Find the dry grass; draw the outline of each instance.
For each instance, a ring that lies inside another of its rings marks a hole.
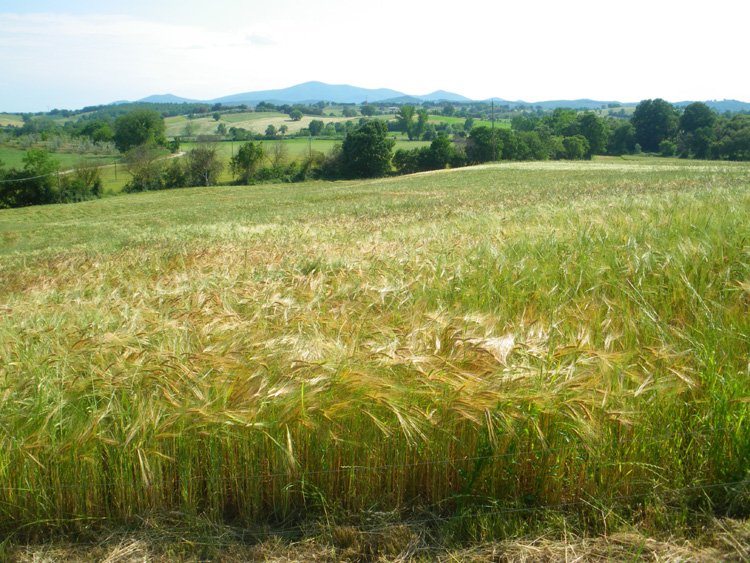
[[[373,534],[353,527],[338,527],[310,536],[292,540],[277,536],[250,543],[227,540],[233,534],[227,531],[203,544],[183,538],[160,535],[153,530],[125,533],[113,533],[91,546],[62,543],[17,546],[7,552],[7,560],[19,563],[53,563],[64,561],[72,563],[98,561],[104,563],[157,563],[171,561],[221,561],[227,563],[246,561],[287,562],[363,561],[411,561],[474,562],[499,561],[518,562],[677,561],[684,562],[747,561],[750,556],[750,524],[746,521],[724,519],[712,521],[695,537],[665,536],[656,538],[638,531],[618,532],[607,536],[579,537],[574,535],[527,537],[455,548],[438,547],[433,540],[429,530],[402,525],[385,527]]]

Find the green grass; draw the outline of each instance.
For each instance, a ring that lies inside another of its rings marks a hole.
[[[430,115],[428,122],[443,122],[462,128],[467,118],[450,116]],[[496,119],[494,126],[497,128],[511,129],[511,124],[510,120],[504,119]],[[492,122],[489,120],[474,119],[474,127],[484,126],[488,127],[492,127]]]
[[[39,528],[72,529],[164,514],[251,526],[268,523],[287,528],[310,518],[334,523],[374,515],[433,519],[444,542],[498,538],[573,522],[577,533],[608,531],[636,522],[650,529],[689,530],[705,515],[749,513],[750,429],[748,418],[750,331],[750,166],[728,163],[606,159],[587,163],[510,163],[372,181],[189,189],[131,195],[77,204],[0,211],[0,522],[4,531],[22,535]]]
[[[330,139],[289,138],[279,141],[260,141],[264,148],[268,158],[266,163],[270,164],[271,154],[277,144],[282,143],[287,159],[291,161],[301,161],[309,155],[310,151],[327,154],[337,145],[342,143],[343,139],[336,140]],[[224,169],[220,177],[219,182],[227,184],[232,183],[234,179],[229,168],[229,160],[242,145],[243,141],[224,141],[216,144],[218,153],[224,164]],[[418,141],[409,141],[405,139],[397,139],[394,150],[402,148],[408,149],[429,146],[430,142]],[[180,146],[182,151],[189,151],[196,146],[196,143],[186,142]]]
[[[52,159],[58,162],[61,170],[71,169],[83,161],[104,165],[111,163],[120,158],[119,156],[95,154],[89,154],[67,153],[60,152],[51,154]],[[26,150],[0,145],[0,159],[4,164],[6,168],[23,168],[24,164],[23,159],[26,153]]]
[[[295,160],[304,158],[308,155],[310,150],[326,154],[330,152],[335,145],[343,143],[343,139],[336,140],[328,139],[291,138],[281,141],[286,148],[289,158]],[[218,152],[223,159],[228,160],[239,148],[244,143],[241,141],[224,141],[216,144]],[[425,146],[429,146],[430,142],[420,141],[410,141],[398,139],[395,144],[394,150],[402,148],[412,148]],[[260,141],[268,154],[279,141]],[[181,144],[181,150],[188,151],[195,147],[197,143],[186,142]]]

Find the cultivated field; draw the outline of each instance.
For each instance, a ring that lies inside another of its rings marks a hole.
[[[75,204],[0,211],[0,527],[14,542],[48,538],[50,533],[87,537],[118,525],[162,531],[201,520],[169,541],[218,550],[278,531],[287,540],[313,533],[336,549],[356,545],[361,557],[408,552],[431,559],[437,546],[544,534],[546,538],[633,530],[690,534],[715,515],[742,517],[750,511],[750,165],[652,159],[602,159],[589,163],[508,163],[372,181],[189,189],[133,195]],[[729,551],[741,559],[743,546],[735,540]]]
[[[10,125],[19,127],[23,125],[23,121],[20,115],[16,114],[0,113],[0,127],[2,127]]]
[[[460,129],[462,129],[467,118],[450,116],[430,115],[429,118],[429,122],[436,123],[443,122],[451,124],[451,125]],[[511,125],[510,120],[504,119],[496,119],[494,125],[497,129],[510,129]],[[473,127],[487,126],[485,127],[492,127],[493,125],[492,120],[473,119]]]
[[[298,121],[291,120],[287,114],[275,112],[247,112],[222,114],[219,121],[215,121],[211,115],[193,119],[188,119],[185,115],[165,118],[166,135],[170,137],[179,136],[207,135],[216,133],[216,128],[222,122],[228,129],[232,127],[242,128],[257,134],[264,134],[268,126],[272,125],[278,129],[283,125],[287,126],[288,130],[287,134],[293,134],[308,126],[313,119],[321,120],[325,123],[350,121],[357,118],[332,117],[328,116],[304,116]],[[190,128],[186,131],[186,125]]]

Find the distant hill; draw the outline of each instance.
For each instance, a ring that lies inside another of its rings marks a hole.
[[[429,94],[420,96],[415,96],[423,101],[438,102],[442,101],[449,102],[471,102],[472,100],[464,96],[442,90],[438,90]]]
[[[711,108],[721,113],[729,111],[730,112],[750,111],[750,103],[734,100],[711,100],[703,102]],[[674,105],[678,107],[684,107],[694,102],[686,101],[674,103]]]
[[[366,101],[373,102],[404,95],[403,93],[388,89],[369,89],[346,85],[331,85],[320,82],[308,82],[283,89],[248,92],[226,96],[210,100],[213,103],[257,103],[263,101],[277,100],[289,103],[313,103],[319,101],[327,101],[337,103],[361,103]]]
[[[389,98],[384,100],[380,100],[379,103],[386,104],[391,104],[396,105],[405,104],[420,105],[424,100],[415,96],[403,95],[397,97]]]
[[[411,95],[387,88],[373,89],[363,88],[350,85],[333,85],[315,81],[310,81],[287,88],[239,93],[208,100],[198,100],[180,97],[173,94],[152,95],[140,100],[140,102],[161,103],[211,103],[256,105],[262,101],[277,104],[313,103],[323,101],[338,103],[366,103],[419,104],[426,101],[465,103],[474,101],[462,95],[442,90],[423,95]],[[535,107],[551,109],[564,107],[578,109],[599,109],[610,105],[633,106],[638,102],[626,103],[586,99],[564,100],[554,100],[531,102],[520,100],[512,101],[501,98],[490,98],[483,101],[488,103],[492,101],[499,105]],[[708,106],[720,112],[750,111],[750,103],[733,100],[714,100],[705,102]],[[683,107],[693,102],[684,101],[673,104],[679,107]]]
[[[195,103],[200,101],[197,100],[185,98],[171,94],[165,94],[161,95],[152,95],[137,101],[143,102],[152,103]]]
[[[544,109],[566,108],[579,109],[588,109],[590,110],[599,109],[603,106],[607,106],[610,104],[616,104],[619,106],[632,105],[614,101],[600,101],[588,99],[566,100],[556,100],[529,102],[521,100],[517,100],[513,101],[500,98],[491,98],[483,101],[489,103],[491,100],[500,105],[506,105],[512,107],[526,106],[527,107],[540,107]]]

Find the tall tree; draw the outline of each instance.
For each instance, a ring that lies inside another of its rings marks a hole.
[[[686,106],[679,120],[679,126],[681,131],[688,133],[692,133],[700,128],[707,127],[713,127],[716,122],[717,117],[715,112],[703,102],[695,102]]]
[[[415,112],[415,106],[406,104],[400,107],[396,115],[396,118],[399,130],[406,134],[410,140],[413,138],[413,123]]]
[[[325,125],[322,120],[313,120],[309,123],[308,127],[311,136],[319,136],[323,129]]]
[[[466,148],[466,156],[469,163],[474,164],[498,160],[503,151],[503,144],[498,131],[485,126],[480,126],[472,129],[468,137]]]
[[[214,143],[201,143],[189,152],[186,157],[186,163],[191,185],[202,186],[210,186],[216,183],[223,168],[223,163],[219,160],[217,148]]]
[[[649,99],[641,101],[636,108],[631,121],[635,129],[636,140],[645,152],[658,152],[661,141],[673,137],[677,131],[678,121],[677,111],[670,103],[662,99],[658,98],[653,100]]]
[[[366,122],[347,134],[342,146],[342,151],[341,155],[343,171],[346,176],[354,178],[379,177],[387,174],[391,168],[392,151],[395,141],[387,136],[388,131],[385,123],[378,120]]]
[[[230,168],[233,174],[237,179],[237,183],[242,184],[248,184],[257,170],[264,156],[264,151],[261,143],[247,142],[240,147],[237,153],[230,161]]]
[[[136,109],[118,118],[115,123],[114,143],[120,152],[126,152],[136,146],[147,144],[162,145],[166,144],[164,119],[158,112],[148,109]]]
[[[413,127],[413,137],[417,139],[421,139],[426,129],[429,116],[428,112],[425,108],[420,108],[417,112],[417,120]]]
[[[717,114],[703,102],[695,102],[686,106],[679,120],[680,136],[680,149],[682,153],[692,154],[696,158],[702,159],[710,157],[716,140],[715,125],[717,121]]]
[[[606,150],[609,133],[609,129],[605,121],[592,112],[585,112],[577,117],[579,134],[586,138],[589,146],[588,153],[586,156],[590,158],[593,154],[604,154]]]

